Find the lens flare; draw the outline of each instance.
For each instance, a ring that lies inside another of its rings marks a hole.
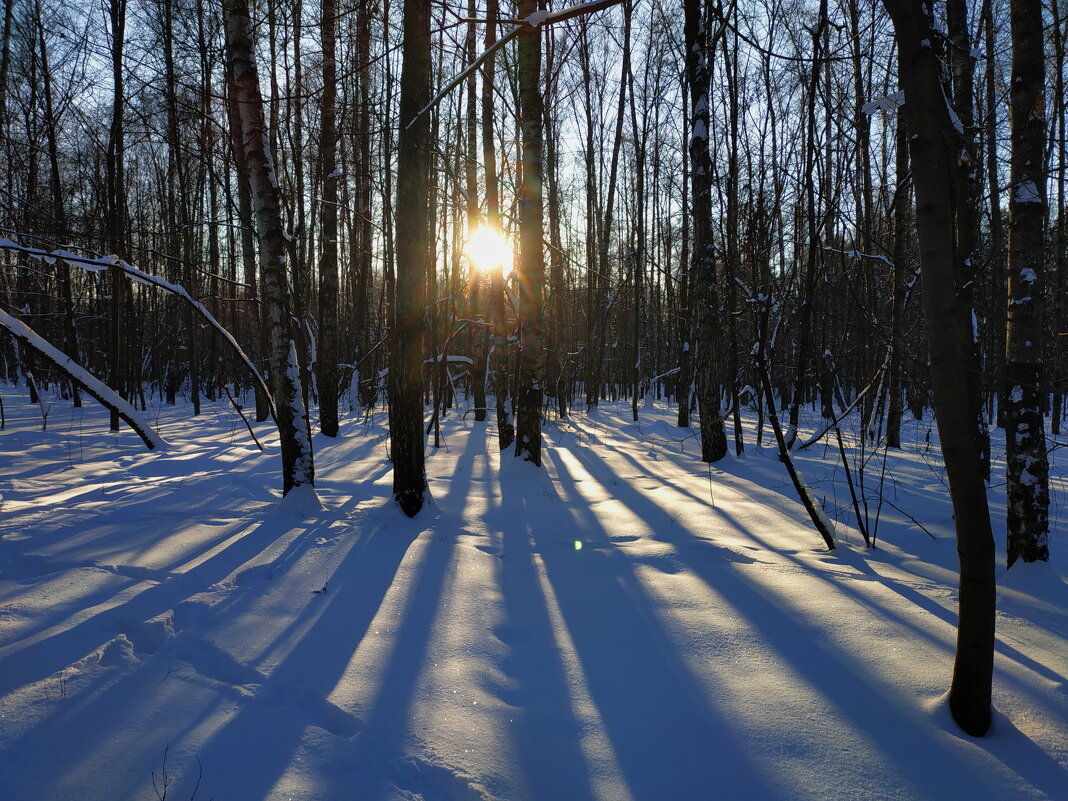
[[[511,269],[513,257],[511,243],[500,230],[487,226],[480,226],[471,234],[464,247],[464,253],[474,268],[480,272],[487,272],[500,269],[507,272]]]

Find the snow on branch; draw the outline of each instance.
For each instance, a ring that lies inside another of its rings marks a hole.
[[[862,105],[861,112],[870,116],[879,111],[895,112],[905,104],[905,96],[903,91],[899,91],[889,95],[876,98]]]
[[[89,373],[80,365],[35,332],[25,324],[0,308],[0,326],[8,331],[13,337],[39,353],[104,406],[114,412],[134,430],[149,449],[164,448],[169,444],[148,424],[135,408],[109,387]]]
[[[43,261],[48,264],[54,264],[57,259],[90,272],[98,272],[114,267],[139,283],[155,287],[180,298],[193,307],[224,339],[247,368],[266,399],[272,419],[277,420],[270,390],[251,360],[230,332],[220,324],[201,302],[197,300],[182,286],[145,272],[131,265],[114,255],[97,258],[78,256],[65,250],[46,251],[42,249],[24,246],[6,238],[0,238],[0,249],[17,252]]]
[[[462,363],[471,365],[475,362],[469,357],[458,355],[450,355],[446,356],[438,355],[425,359],[424,364],[433,364],[442,361],[453,363]]]
[[[865,253],[855,249],[851,250],[843,250],[834,248],[824,245],[823,250],[830,252],[841,254],[848,257],[862,259],[868,259],[882,262],[890,267],[895,266],[889,259],[882,255]]]

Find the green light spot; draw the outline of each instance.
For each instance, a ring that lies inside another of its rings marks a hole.
[[[574,548],[577,552],[578,551],[582,550],[583,546],[583,544],[581,540],[575,540],[574,543]]]

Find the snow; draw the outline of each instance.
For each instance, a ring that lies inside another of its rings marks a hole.
[[[1043,202],[1038,189],[1033,181],[1025,181],[1015,186],[1014,197],[1017,204],[1040,204]]]
[[[546,10],[537,10],[523,19],[524,22],[533,27],[538,27],[544,23],[549,16],[549,12]]]
[[[193,419],[186,407],[149,409],[172,448],[146,453],[132,432],[111,433],[102,408],[72,409],[57,398],[43,433],[22,387],[0,386],[9,423],[0,440],[0,783],[5,801],[81,798],[156,798],[151,781],[169,777],[168,799],[203,799],[436,799],[860,799],[1063,799],[1068,761],[1068,612],[1063,503],[1051,505],[1053,564],[1005,566],[1001,541],[993,732],[977,741],[956,730],[945,706],[955,638],[957,563],[950,503],[929,422],[905,421],[902,452],[889,452],[877,550],[862,547],[835,449],[793,453],[834,526],[839,548],[825,551],[771,446],[755,447],[753,415],[746,413],[746,457],[703,465],[694,431],[673,426],[676,410],[657,402],[632,425],[629,403],[601,403],[597,417],[545,423],[544,470],[497,454],[493,425],[451,414],[441,422],[448,448],[428,449],[427,469],[434,506],[410,521],[392,503],[384,414],[344,419],[339,439],[315,438],[316,488],[298,487],[278,509],[277,433],[262,423],[263,455],[250,443],[236,414],[220,402]],[[284,506],[306,490],[323,505],[294,515]],[[879,453],[863,488],[875,509]],[[1064,468],[1053,453],[1054,495],[1065,496]],[[856,420],[844,423],[850,459],[858,452]],[[1004,488],[991,488],[996,520],[1004,519]]]
[[[862,105],[861,112],[870,116],[879,111],[884,111],[893,113],[905,104],[905,98],[904,91],[900,90],[891,94],[874,98],[870,101]]]

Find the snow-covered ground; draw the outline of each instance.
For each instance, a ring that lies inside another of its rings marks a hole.
[[[22,387],[1,386],[8,422],[0,438],[0,797],[6,801],[157,799],[360,801],[419,799],[669,801],[697,799],[1068,799],[1068,490],[1068,449],[1054,449],[1053,564],[1004,569],[1002,542],[993,732],[976,740],[956,730],[944,705],[955,640],[956,562],[950,506],[934,435],[925,422],[908,422],[906,449],[869,460],[863,477],[871,519],[878,510],[877,549],[863,547],[835,447],[814,446],[798,454],[799,466],[834,520],[841,548],[825,551],[771,446],[756,448],[749,418],[746,453],[710,467],[698,461],[698,441],[670,425],[674,412],[657,403],[631,424],[629,406],[606,405],[595,417],[546,424],[545,470],[498,457],[493,426],[450,415],[443,424],[445,447],[427,452],[434,506],[410,522],[391,503],[385,418],[344,420],[341,439],[315,438],[318,493],[325,509],[303,518],[294,503],[281,503],[277,442],[266,425],[256,428],[268,450],[257,451],[236,414],[220,403],[195,420],[185,408],[149,412],[171,447],[149,453],[130,430],[111,434],[103,410],[54,401],[45,432]],[[990,493],[999,541],[1005,494],[999,472]]]

